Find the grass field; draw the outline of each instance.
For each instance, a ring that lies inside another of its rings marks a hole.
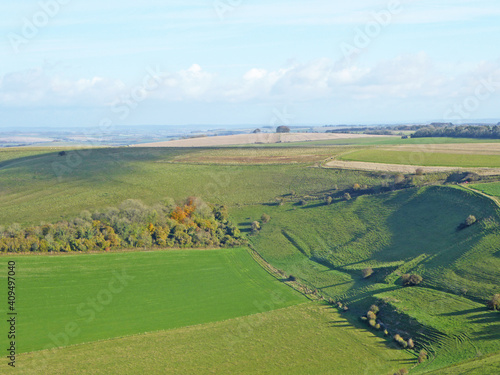
[[[437,166],[460,167],[464,168],[471,167],[488,167],[493,168],[500,167],[500,155],[482,155],[451,153],[439,153],[412,151],[399,151],[376,149],[368,149],[346,153],[340,157],[341,160],[352,161],[357,161],[379,163],[425,166]]]
[[[500,197],[500,182],[493,182],[491,183],[474,184],[469,186],[480,191],[482,191],[486,194],[493,196]]]
[[[415,364],[415,357],[405,351],[390,349],[383,340],[362,329],[354,328],[335,310],[317,303],[307,303],[301,305],[236,319],[161,332],[75,346],[44,353],[39,352],[21,356],[19,370],[27,370],[26,374],[38,374],[42,368],[44,374],[90,373],[95,374],[225,374],[337,374],[348,375],[392,373],[401,368],[409,368]],[[30,370],[37,364],[37,371]]]
[[[448,342],[469,331],[480,332],[490,329],[493,336],[476,336],[474,344],[483,355],[499,350],[500,333],[493,333],[500,327],[494,324],[496,316],[486,310],[484,302],[499,290],[500,262],[498,247],[500,232],[498,208],[491,200],[458,188],[430,187],[372,196],[366,196],[328,206],[321,202],[313,202],[303,207],[294,205],[249,207],[234,211],[236,221],[245,229],[251,221],[258,219],[265,212],[272,217],[258,235],[251,236],[252,244],[268,262],[326,295],[349,304],[355,314],[362,314],[373,303],[394,293],[411,293],[398,282],[400,273],[415,272],[423,276],[423,287],[430,292],[412,300],[423,310],[423,315],[409,314],[408,324],[402,326],[404,330],[428,329],[432,332],[439,330],[442,336],[422,337],[435,348],[436,356],[432,364],[437,368],[476,356],[477,352],[466,346],[454,347],[450,355]],[[474,327],[451,331],[446,328],[450,318],[430,319],[425,313],[427,307],[435,304],[436,298],[432,291],[437,289],[452,302],[454,294],[465,294],[462,305],[444,304],[443,314],[463,314],[457,321],[465,326],[473,323]],[[459,232],[458,227],[471,213],[481,222]],[[361,269],[371,267],[376,271],[370,279],[362,278]],[[416,310],[416,306],[402,306],[405,314],[405,308]],[[418,326],[412,327],[410,321],[418,321]]]
[[[129,335],[228,319],[288,306],[306,301],[304,297],[275,279],[255,263],[246,249],[226,249],[222,250],[202,250],[166,251],[54,256],[12,256],[0,258],[2,267],[6,269],[7,260],[16,260],[17,295],[17,308],[21,315],[18,324],[18,353],[27,352],[55,346],[63,346]],[[2,338],[2,347],[6,347],[6,336]],[[1,276],[4,285],[6,277],[4,272]],[[6,305],[0,312],[5,315]]]
[[[389,145],[414,145],[437,144],[454,144],[477,143],[499,143],[500,140],[492,139],[453,138],[441,137],[431,138],[413,138],[403,139],[397,136],[393,136],[391,137],[361,138],[326,140],[303,142],[285,143],[279,144],[245,145],[239,147],[250,148],[250,147],[259,148],[274,147],[289,148],[295,147],[300,148],[306,147],[329,146],[341,145],[364,146]]]
[[[18,309],[24,313],[18,324],[19,352],[76,344],[47,354],[47,373],[100,373],[112,373],[112,366],[120,366],[118,373],[137,373],[139,369],[150,369],[150,373],[192,373],[190,363],[201,373],[241,373],[268,369],[270,374],[285,370],[290,373],[386,374],[414,364],[414,353],[391,349],[394,343],[377,332],[369,332],[359,318],[373,302],[381,306],[381,319],[386,320],[391,330],[406,332],[432,353],[428,362],[412,370],[413,374],[462,368],[446,366],[499,351],[498,315],[485,310],[485,301],[500,290],[500,216],[498,206],[488,198],[460,188],[430,186],[364,196],[327,205],[306,195],[323,195],[352,188],[355,183],[371,187],[392,181],[389,174],[312,167],[317,161],[346,151],[348,147],[308,143],[306,147],[289,146],[207,149],[101,148],[58,155],[59,149],[13,149],[0,154],[0,224],[6,226],[16,222],[26,225],[72,218],[84,210],[102,209],[132,198],[153,204],[169,196],[179,201],[191,195],[228,206],[232,221],[250,236],[252,246],[272,265],[298,278],[299,282],[349,306],[350,311],[339,316],[336,310],[309,303],[295,306],[307,300],[258,266],[245,249],[134,252],[54,256],[0,256],[1,267],[10,259],[18,261]],[[485,140],[376,138],[387,145],[477,142]],[[405,272],[422,274],[424,282],[417,288],[403,288],[398,277]],[[463,371],[479,371],[478,362],[488,369],[499,363],[496,356],[463,363]],[[112,293],[110,284],[122,270],[134,277],[120,292]],[[265,212],[272,218],[257,235],[250,235],[250,225]],[[359,153],[381,152],[371,140],[358,139]],[[500,183],[473,185],[491,195],[500,195]],[[276,197],[305,197],[305,205],[289,202],[276,206]],[[456,230],[471,213],[479,222],[468,228]],[[435,183],[431,174],[414,178],[417,184]],[[492,162],[491,156],[467,154],[460,157]],[[361,277],[361,269],[371,266],[375,272],[368,280]],[[261,325],[253,327],[253,314],[264,312]],[[227,335],[241,339],[234,344],[219,341]],[[454,158],[453,153],[430,153],[439,158]],[[38,354],[22,354],[27,364]],[[104,303],[89,307],[97,297]]]
[[[500,353],[499,353],[483,357],[466,362],[458,365],[452,366],[435,371],[426,373],[430,375],[474,375],[495,374],[500,371]]]
[[[9,225],[15,222],[22,224],[38,224],[42,221],[52,222],[65,218],[73,218],[83,210],[92,210],[117,205],[127,199],[140,199],[147,204],[154,204],[167,197],[182,200],[189,196],[199,196],[208,202],[234,206],[270,202],[278,196],[294,191],[298,194],[308,194],[330,189],[336,185],[340,189],[350,187],[355,183],[371,185],[379,183],[380,176],[364,172],[329,170],[301,165],[196,165],[170,162],[180,155],[184,157],[200,150],[170,149],[115,148],[111,149],[96,149],[83,153],[70,153],[63,157],[53,153],[21,159],[12,159],[0,171],[0,225]]]

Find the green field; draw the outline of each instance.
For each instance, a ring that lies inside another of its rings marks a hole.
[[[500,353],[472,360],[458,365],[452,366],[435,371],[427,373],[427,374],[432,375],[474,375],[495,374],[500,371]]]
[[[343,171],[312,168],[307,165],[203,165],[172,163],[176,157],[189,155],[200,150],[149,148],[115,148],[111,149],[95,149],[84,153],[68,153],[65,157],[52,152],[41,156],[10,160],[0,171],[0,225],[9,225],[15,222],[25,225],[38,224],[42,221],[53,222],[62,218],[70,219],[76,216],[83,210],[93,210],[117,205],[127,199],[139,199],[148,204],[155,204],[167,197],[180,200],[193,195],[201,197],[207,202],[232,206],[270,202],[278,196],[294,191],[298,194],[308,194],[322,191],[336,185],[339,189],[350,187],[355,183],[371,185],[380,183],[380,176],[358,171]]]
[[[82,211],[116,206],[127,199],[139,199],[150,206],[169,196],[179,202],[189,196],[198,196],[211,203],[228,205],[231,221],[249,236],[251,246],[273,266],[296,278],[301,285],[349,306],[349,311],[338,315],[337,310],[310,303],[300,304],[308,300],[265,271],[253,259],[247,249],[215,250],[180,250],[63,255],[9,255],[0,257],[2,268],[11,258],[17,260],[19,324],[19,353],[65,345],[49,354],[47,373],[112,373],[113,365],[121,373],[137,373],[138,369],[150,369],[149,373],[191,373],[194,365],[198,373],[242,373],[269,369],[268,374],[284,370],[290,373],[388,374],[402,367],[412,368],[419,349],[424,348],[431,354],[428,361],[412,369],[412,374],[442,371],[478,371],[478,363],[488,369],[498,364],[498,356],[482,357],[500,350],[499,314],[486,310],[485,301],[500,290],[500,215],[498,206],[488,197],[457,187],[431,186],[407,188],[381,194],[380,186],[394,188],[392,174],[318,168],[317,161],[349,150],[341,143],[337,146],[310,143],[305,147],[261,147],[206,149],[104,148],[58,154],[59,149],[14,149],[0,153],[0,225],[7,227],[16,221],[23,226],[74,218]],[[394,342],[358,320],[374,302],[381,308],[379,316],[391,332],[416,339],[417,351],[393,350]],[[112,302],[94,307],[95,318],[89,308],[92,299],[109,297],[110,281],[122,270],[135,277],[118,293],[111,293]],[[470,140],[377,138],[387,144],[462,143]],[[402,288],[400,274],[417,273],[424,277],[419,287]],[[374,139],[357,140],[360,150],[345,156],[387,151],[372,148]],[[272,217],[257,235],[250,232],[251,224],[265,212]],[[428,175],[412,179],[419,186],[446,180],[446,175]],[[246,338],[231,346],[232,359],[228,361],[228,343],[219,341],[228,334]],[[500,195],[499,183],[472,185],[492,195]],[[378,194],[356,196],[353,184],[366,185]],[[468,154],[460,157],[493,163],[498,156]],[[468,215],[475,215],[479,222],[465,229],[457,230]],[[265,323],[253,328],[251,318],[264,311]],[[375,274],[364,280],[360,270],[372,266]],[[314,197],[337,196],[330,206]],[[34,353],[20,355],[29,368]],[[343,190],[352,191],[354,200],[342,200]],[[432,157],[456,157],[451,154],[431,153]],[[357,352],[362,353],[355,362],[350,359]],[[284,199],[284,204],[278,206],[276,199]],[[448,366],[463,362],[458,368]]]
[[[411,368],[415,362],[415,357],[406,351],[396,350],[385,345],[383,340],[362,329],[355,328],[336,311],[319,303],[308,303],[302,305],[251,316],[167,331],[75,346],[43,353],[39,352],[21,356],[19,370],[26,370],[26,374],[38,374],[42,368],[44,374],[90,373],[97,374],[227,374],[332,374],[350,375],[391,373],[401,368]],[[37,370],[31,370],[36,365]]]
[[[22,353],[57,346],[63,346],[203,323],[223,320],[270,310],[304,302],[305,298],[274,278],[255,263],[246,249],[226,249],[222,250],[202,250],[166,251],[54,256],[35,255],[1,257],[1,265],[6,269],[7,260],[16,260],[17,298],[17,309],[21,313],[18,325],[18,352]],[[6,347],[6,337],[2,337],[2,347]],[[6,306],[2,306],[0,314],[5,315]],[[6,277],[4,272],[1,276],[4,285]]]
[[[438,137],[414,138],[403,139],[399,136],[381,136],[379,137],[353,138],[329,140],[325,140],[301,142],[291,142],[291,143],[247,145],[238,146],[244,148],[260,148],[275,147],[286,148],[290,147],[303,148],[321,146],[349,145],[356,146],[396,145],[406,145],[437,144],[450,144],[473,143],[498,143],[500,140],[496,139],[459,138]]]
[[[453,153],[438,153],[415,151],[398,151],[375,149],[367,149],[363,150],[350,152],[341,156],[340,160],[394,164],[428,166],[437,166],[460,167],[466,168],[469,167],[500,167],[500,155],[457,154]]]
[[[497,206],[490,200],[471,192],[455,188],[430,187],[372,196],[364,196],[352,201],[341,202],[328,206],[321,202],[314,202],[302,207],[292,205],[242,208],[234,214],[243,230],[264,212],[272,217],[258,235],[250,236],[255,249],[272,265],[299,278],[303,282],[327,296],[349,304],[355,314],[363,314],[372,303],[382,303],[394,293],[403,295],[410,292],[399,283],[399,274],[413,271],[423,276],[423,286],[430,291],[414,300],[424,312],[437,300],[432,291],[437,289],[446,292],[438,299],[452,301],[455,294],[463,294],[464,301],[458,311],[449,302],[441,313],[462,313],[458,331],[446,330],[447,319],[435,319],[435,325],[427,315],[410,314],[405,308],[415,312],[418,307],[401,305],[403,317],[392,317],[391,321],[407,320],[402,329],[426,332],[420,338],[420,344],[433,348],[436,354],[433,364],[436,368],[476,356],[479,351],[484,354],[500,350],[500,333],[493,333],[500,327],[494,324],[497,315],[486,310],[484,302],[499,290],[500,262],[498,247],[500,240],[500,218]],[[492,329],[492,335],[475,336],[477,351],[465,346],[455,347],[450,356],[448,352],[448,342],[469,331],[480,332]],[[479,219],[479,223],[463,230],[456,230],[470,213]],[[371,267],[376,271],[370,279],[363,279],[361,269]],[[415,327],[408,327],[410,321],[419,322]],[[441,332],[433,337],[434,330]],[[466,327],[473,322],[474,328]]]
[[[500,197],[500,182],[491,182],[493,183],[489,183],[475,184],[469,186],[471,187],[486,194],[493,196]]]

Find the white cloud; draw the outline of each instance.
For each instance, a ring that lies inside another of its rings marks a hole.
[[[230,80],[205,70],[198,63],[182,70],[162,73],[159,87],[140,91],[142,82],[133,87],[128,87],[120,81],[98,77],[70,79],[49,73],[43,69],[39,68],[4,75],[0,81],[0,105],[17,107],[48,106],[101,106],[112,105],[138,88],[145,99],[149,98],[175,102],[227,102],[232,103],[254,101],[266,102],[287,101],[305,102],[319,100],[355,101],[366,100],[401,99],[451,100],[473,91],[482,78],[500,84],[500,61],[483,62],[468,70],[439,67],[424,53],[417,53],[379,62],[371,66],[351,65],[325,58],[303,63],[296,63],[274,70],[254,68],[242,73],[239,79]]]

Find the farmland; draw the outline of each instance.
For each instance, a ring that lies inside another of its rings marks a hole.
[[[64,256],[12,256],[8,259],[16,261],[18,283],[17,288],[22,291],[16,306],[23,316],[18,326],[19,334],[19,352],[28,352],[56,346],[63,346],[203,323],[223,320],[292,305],[306,301],[302,296],[273,278],[254,262],[246,249],[207,250],[139,252]],[[78,334],[64,338],[68,324],[78,326]],[[6,267],[6,258],[2,257],[2,267]],[[7,345],[3,337],[2,346]]]
[[[384,344],[383,340],[362,329],[355,328],[337,312],[322,304],[308,303],[292,307],[240,318],[165,331],[68,347],[45,353],[33,353],[21,356],[23,366],[19,369],[29,369],[43,357],[44,374],[64,374],[88,371],[97,374],[119,373],[124,374],[150,373],[155,374],[234,374],[255,373],[324,374],[333,372],[344,374],[381,374],[414,365],[414,356],[406,352],[392,349]],[[351,361],[354,352],[360,358],[357,362]],[[35,374],[39,372],[27,370],[26,374]],[[124,359],[116,362],[116,358]]]
[[[416,150],[414,151],[408,151],[373,149],[365,150],[356,151],[342,155],[341,160],[352,161],[357,161],[379,163],[386,163],[423,166],[446,166],[450,167],[475,168],[485,167],[492,168],[496,168],[500,167],[500,155],[488,154],[453,153],[449,152],[428,152]]]
[[[19,325],[19,353],[35,351],[18,357],[29,373],[32,359],[45,352],[49,374],[78,373],[98,368],[104,373],[137,373],[138,369],[150,369],[152,373],[192,373],[191,363],[202,373],[244,373],[266,368],[271,373],[285,369],[290,373],[386,374],[404,367],[417,374],[441,371],[477,371],[498,365],[499,337],[498,313],[487,310],[484,303],[498,291],[500,220],[498,205],[486,196],[449,184],[451,172],[415,174],[413,170],[399,183],[390,171],[362,171],[320,167],[325,160],[353,155],[378,155],[385,152],[413,154],[415,145],[436,144],[426,149],[431,158],[451,160],[456,157],[455,140],[382,138],[309,142],[305,144],[210,148],[104,148],[74,151],[66,149],[11,149],[0,154],[0,223],[6,231],[14,223],[25,226],[76,218],[82,210],[104,210],[128,199],[139,199],[149,206],[170,198],[178,202],[195,195],[210,203],[227,205],[231,221],[249,238],[251,248],[285,276],[273,277],[251,258],[250,249],[124,251],[94,254],[1,256],[2,264],[14,258],[18,265],[19,308],[25,318]],[[89,313],[78,316],[77,307],[88,298],[96,298],[115,275],[124,271],[135,279],[88,323]],[[492,163],[498,155],[481,153],[484,147],[471,141],[464,146],[460,158]],[[379,319],[389,328],[389,337],[359,320],[373,303],[380,307]],[[336,307],[311,301],[288,286],[287,277],[292,274],[309,298],[322,296]],[[396,333],[415,339],[416,350],[399,350],[391,337]],[[417,272],[424,280],[417,287],[403,287],[400,275]],[[66,341],[60,334],[74,321],[81,332]],[[497,196],[498,182],[471,186]],[[430,359],[414,368],[419,349],[428,351]],[[467,228],[460,227],[469,215],[474,215],[478,222]],[[238,337],[237,343],[220,342],[220,337]],[[251,223],[260,221],[262,229],[254,234]],[[372,268],[372,276],[364,278],[361,270]],[[347,312],[338,311],[336,302],[349,307]],[[64,346],[53,351],[39,352],[45,347]],[[262,223],[262,213],[270,215],[270,222]],[[356,362],[346,359],[362,352]],[[49,332],[60,339],[55,346]],[[346,191],[352,194],[352,199],[343,198]],[[231,362],[224,358],[231,349]]]

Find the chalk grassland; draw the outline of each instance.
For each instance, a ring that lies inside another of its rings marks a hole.
[[[248,230],[250,223],[265,212],[271,216],[271,221],[264,225],[260,233],[250,237],[254,247],[271,264],[298,278],[307,285],[334,299],[349,304],[355,314],[363,315],[372,303],[383,305],[382,316],[398,308],[401,312],[384,322],[393,329],[397,328],[407,332],[422,332],[415,340],[433,353],[432,370],[466,359],[500,350],[500,336],[497,313],[488,311],[485,306],[486,300],[499,291],[500,265],[498,247],[500,232],[498,207],[489,199],[457,188],[429,187],[373,196],[367,196],[326,206],[323,202],[311,202],[304,206],[254,206],[234,210],[234,217],[243,230]],[[423,276],[423,293],[413,300],[403,298],[406,294],[410,297],[413,290],[401,287],[400,274],[414,272]],[[460,231],[456,229],[471,214],[479,218],[479,223]],[[372,277],[364,279],[360,270],[371,266],[375,271]],[[458,324],[453,331],[446,326],[452,318]],[[437,303],[442,303],[442,311],[433,311]],[[471,344],[457,345],[457,337]],[[455,300],[456,295],[464,295],[463,300]],[[433,290],[441,291],[437,299]],[[392,300],[399,301],[391,307]]]
[[[280,195],[289,194],[292,190],[299,194],[309,194],[330,189],[336,185],[340,189],[352,187],[354,183],[373,185],[379,184],[380,176],[362,172],[330,170],[311,167],[307,164],[285,165],[198,165],[169,162],[178,157],[186,157],[198,151],[191,149],[148,148],[107,148],[68,153],[64,157],[53,152],[42,155],[10,160],[8,165],[0,170],[0,225],[8,226],[14,222],[26,225],[74,218],[83,210],[101,209],[117,205],[127,199],[141,199],[147,204],[155,204],[167,197],[180,200],[190,196],[200,196],[207,202],[232,206],[270,202]]]
[[[53,352],[47,352],[43,374],[89,373],[96,374],[225,374],[246,374],[250,373],[269,374],[341,374],[348,375],[392,373],[400,368],[410,368],[415,362],[415,357],[408,352],[391,349],[379,338],[364,330],[353,327],[335,310],[317,303],[307,303],[296,306],[241,318],[166,331],[81,345],[59,349]],[[19,371],[29,369],[35,361],[42,357],[44,353],[33,353],[19,356]],[[27,370],[26,374],[37,374],[41,372]]]
[[[472,360],[462,363],[458,365],[452,366],[428,373],[430,375],[476,375],[495,374],[500,371],[500,353]]]
[[[20,315],[17,327],[17,349],[20,353],[105,339],[223,320],[289,306],[307,301],[303,296],[277,280],[254,262],[247,249],[226,249],[222,250],[204,250],[166,251],[55,256],[35,255],[0,257],[2,268],[7,269],[7,261],[16,261],[17,297],[16,305]],[[7,348],[7,337],[1,337],[2,347]],[[6,283],[6,272],[0,275],[2,284]],[[7,304],[1,308],[0,314],[5,315]]]

